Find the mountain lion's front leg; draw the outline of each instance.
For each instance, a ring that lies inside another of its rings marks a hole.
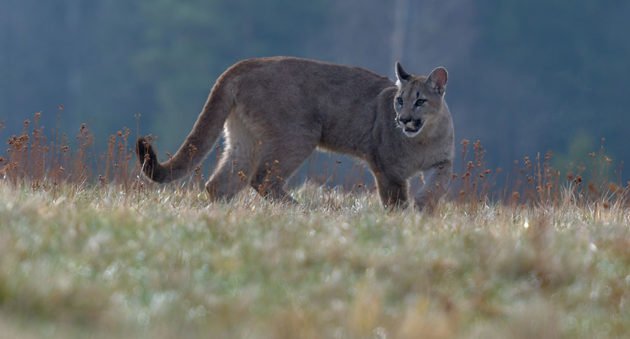
[[[388,209],[399,208],[403,208],[407,207],[408,193],[408,185],[406,180],[399,180],[380,174],[375,174],[377,189],[384,207]]]
[[[452,163],[447,160],[437,163],[428,170],[424,172],[425,177],[425,181],[423,186],[415,195],[414,199],[416,208],[420,210],[432,211],[436,206],[438,201],[446,192],[452,176]]]

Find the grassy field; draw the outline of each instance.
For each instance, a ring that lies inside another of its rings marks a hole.
[[[564,175],[553,168],[551,153],[518,162],[511,174],[485,168],[482,143],[463,141],[460,146],[462,169],[455,175],[448,198],[431,214],[409,210],[385,212],[372,189],[357,184],[348,192],[307,183],[291,191],[299,206],[273,205],[248,190],[229,203],[209,203],[201,185],[203,173],[199,170],[186,182],[161,187],[140,179],[127,128],[110,137],[104,155],[93,157],[93,139],[86,125],[81,126],[72,146],[56,132],[45,136],[37,112],[31,121],[25,121],[23,134],[9,138],[7,152],[0,156],[0,338],[452,338],[627,338],[630,334],[630,183],[610,182],[612,162],[602,150],[589,154],[590,164]]]
[[[372,192],[345,193],[307,184],[292,192],[302,206],[272,205],[247,191],[234,202],[210,205],[201,189],[149,186],[126,191],[117,185],[89,185],[69,184],[37,189],[28,184],[17,185],[0,180],[0,338],[108,338],[117,337],[164,338],[179,337],[250,338],[622,338],[630,333],[630,211],[619,204],[575,204],[568,196],[558,205],[533,207],[445,202],[432,216],[412,211],[384,212]]]

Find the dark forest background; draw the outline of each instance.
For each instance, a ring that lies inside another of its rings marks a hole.
[[[45,130],[60,129],[72,136],[86,122],[95,136],[95,147],[106,147],[108,136],[127,126],[135,133],[155,135],[160,153],[174,152],[190,129],[216,77],[229,66],[244,57],[290,55],[361,66],[393,78],[393,61],[400,60],[412,73],[426,73],[440,64],[450,71],[447,98],[455,120],[457,139],[481,140],[487,152],[488,167],[510,167],[515,160],[553,150],[557,166],[567,167],[582,161],[590,151],[598,150],[603,137],[607,154],[618,164],[630,161],[628,145],[630,125],[630,37],[630,1],[547,0],[505,1],[322,0],[312,1],[274,0],[150,0],[120,1],[76,0],[36,1],[32,0],[0,0],[0,139],[21,132],[23,119],[32,118],[34,112],[41,112]],[[320,155],[308,165],[311,171],[322,172],[318,164],[331,158]]]

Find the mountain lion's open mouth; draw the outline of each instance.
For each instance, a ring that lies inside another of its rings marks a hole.
[[[422,120],[418,119],[417,120],[413,120],[409,121],[404,124],[400,121],[400,125],[403,130],[404,134],[408,137],[413,137],[419,134],[423,126],[423,124]]]

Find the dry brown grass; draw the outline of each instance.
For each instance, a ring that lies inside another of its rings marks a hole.
[[[508,189],[496,190],[499,174],[484,167],[482,144],[473,142],[471,159],[454,181],[452,195],[430,215],[409,211],[384,212],[371,190],[365,188],[351,192],[306,183],[291,192],[301,206],[272,205],[248,190],[229,203],[210,204],[199,184],[200,174],[183,184],[156,186],[139,179],[127,142],[130,133],[123,130],[109,140],[107,155],[101,157],[103,173],[93,173],[89,165],[92,142],[86,127],[80,129],[76,146],[46,141],[34,121],[22,136],[13,137],[2,165],[0,189],[0,337],[104,337],[385,338],[561,338],[624,337],[630,330],[630,213],[627,207],[627,188],[593,177],[589,184],[577,173],[564,178],[550,166],[551,156],[526,159],[517,169]],[[468,159],[468,145],[463,145],[462,159]]]

